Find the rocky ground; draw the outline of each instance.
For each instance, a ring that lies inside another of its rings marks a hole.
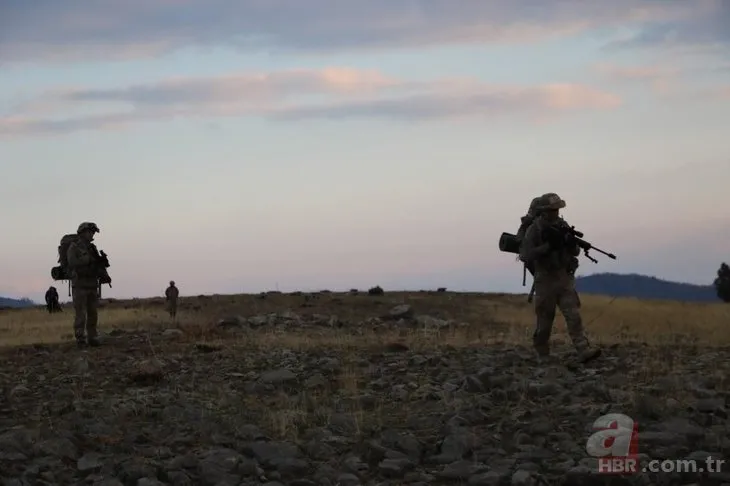
[[[707,456],[721,458],[730,452],[730,422],[727,415],[726,380],[730,350],[687,346],[658,347],[629,343],[605,350],[603,357],[591,364],[578,367],[568,353],[551,363],[538,363],[528,348],[503,344],[479,345],[419,345],[419,332],[465,332],[469,325],[446,322],[401,308],[393,310],[393,321],[373,317],[356,324],[342,324],[335,316],[286,313],[224,319],[204,337],[179,329],[111,332],[100,349],[78,350],[70,345],[24,347],[2,351],[0,374],[0,477],[5,485],[171,485],[234,486],[253,485],[328,486],[456,484],[479,486],[597,485],[602,484],[730,484],[730,469],[716,473],[648,473],[619,477],[596,476],[597,460],[587,456],[585,447],[594,420],[607,412],[625,413],[638,422],[641,459],[690,458],[703,465]],[[403,328],[402,339],[378,342],[364,336],[393,326]]]

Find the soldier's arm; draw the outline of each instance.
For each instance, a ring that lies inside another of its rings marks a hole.
[[[89,252],[75,244],[71,244],[68,249],[67,257],[68,263],[70,268],[76,268],[90,265],[93,260],[91,255]]]
[[[580,254],[580,247],[576,244],[572,244],[568,245],[567,250],[570,255],[574,257],[578,257]]]
[[[569,254],[570,255],[576,257],[580,255],[581,250],[577,242],[573,241],[567,245],[566,249]],[[570,228],[570,226],[566,221],[561,219],[561,225],[562,225],[567,228]]]
[[[535,223],[528,228],[524,239],[520,248],[520,259],[524,262],[529,262],[546,254],[550,251],[550,244],[546,243],[540,244],[538,237],[538,230]]]

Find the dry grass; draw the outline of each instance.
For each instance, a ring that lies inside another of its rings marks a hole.
[[[328,293],[300,295],[270,293],[264,298],[254,295],[189,297],[182,300],[177,324],[173,325],[160,299],[144,299],[125,301],[106,301],[100,311],[100,329],[106,333],[114,329],[157,329],[178,326],[194,339],[206,341],[214,340],[214,325],[220,318],[231,315],[249,316],[263,313],[291,311],[301,315],[318,314],[336,315],[342,320],[356,322],[385,314],[392,306],[402,303],[411,304],[417,313],[469,324],[441,330],[425,329],[370,331],[366,325],[358,332],[353,332],[354,326],[345,326],[341,329],[316,327],[294,329],[284,332],[266,329],[246,335],[246,345],[264,348],[284,346],[293,349],[325,346],[338,348],[365,347],[398,340],[414,347],[483,345],[493,343],[527,343],[532,332],[535,314],[523,296],[498,294],[471,294],[412,292],[390,294],[381,297]],[[706,304],[583,296],[583,315],[588,334],[596,343],[643,342],[650,344],[677,344],[730,345],[730,306],[722,303]],[[50,315],[40,308],[3,311],[0,315],[0,347],[37,343],[54,343],[71,340],[73,309],[66,305],[63,313]],[[559,314],[556,320],[556,340],[566,340],[564,321]]]
[[[164,363],[166,352],[195,354],[195,371],[188,376],[189,385],[205,404],[205,416],[228,417],[232,430],[244,423],[256,423],[277,439],[302,440],[311,427],[333,425],[351,428],[353,435],[368,436],[371,431],[397,426],[435,411],[456,411],[472,405],[443,391],[437,399],[418,396],[420,386],[429,380],[427,376],[418,376],[418,366],[397,373],[411,375],[403,377],[402,396],[395,401],[372,391],[373,377],[358,362],[364,357],[379,356],[384,346],[400,341],[415,351],[449,347],[462,349],[443,351],[451,360],[474,354],[464,348],[503,343],[529,345],[535,317],[524,295],[410,292],[388,294],[381,297],[327,293],[308,295],[267,294],[265,298],[253,295],[191,297],[182,299],[177,326],[183,331],[183,340],[164,340],[168,349],[158,351]],[[620,381],[611,383],[615,405],[627,411],[655,404],[655,399],[646,400],[646,389],[656,382],[680,375],[682,364],[674,345],[730,346],[730,305],[684,303],[583,296],[583,313],[588,335],[593,341],[604,344],[637,342],[651,345],[641,349],[641,363],[615,372]],[[256,394],[232,392],[230,386],[250,374],[254,375],[272,365],[260,356],[284,349],[337,356],[341,365],[334,376],[323,380],[322,387],[302,387],[299,393]],[[62,314],[48,315],[43,308],[0,312],[0,346],[71,341],[73,310],[67,306]],[[100,311],[100,327],[105,333],[117,329],[158,330],[173,327],[160,299],[105,302]],[[263,327],[257,330],[220,333],[217,327],[218,319],[234,315],[247,316],[288,311],[304,316],[316,314],[335,316],[348,323],[340,327],[316,326]],[[542,406],[526,380],[519,396],[503,395],[496,386],[489,409],[500,418],[487,433],[496,433],[513,422],[515,414]],[[410,303],[417,313],[454,321],[454,325],[440,330],[393,325],[374,329],[366,320],[386,314],[395,304]],[[157,358],[159,341],[135,348],[99,349],[116,361],[114,354],[133,352],[145,359]],[[728,380],[724,365],[702,372],[722,389]],[[196,353],[190,343],[220,344],[217,360],[205,358],[210,354]],[[679,382],[665,392],[684,406],[692,400]],[[139,397],[135,408],[125,410],[142,418],[151,416],[151,406]],[[568,343],[563,318],[556,318],[556,341]],[[437,432],[419,429],[424,438]],[[21,360],[17,363],[21,370],[28,367]],[[518,375],[514,375],[515,383],[522,383]],[[132,420],[118,415],[117,420]]]

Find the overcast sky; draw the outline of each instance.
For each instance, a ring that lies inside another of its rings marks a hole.
[[[568,202],[563,215],[597,245],[619,254],[617,262],[601,257],[598,266],[583,258],[579,275],[603,271],[646,274],[693,283],[710,283],[722,261],[729,261],[730,222],[727,185],[730,178],[730,3],[724,1],[432,0],[35,0],[6,0],[0,14],[0,202],[4,216],[0,295],[41,299],[50,279],[60,237],[88,219],[99,224],[98,246],[109,253],[114,281],[109,297],[160,295],[171,278],[177,281],[183,294],[252,292],[271,289],[426,288],[445,286],[455,290],[521,291],[521,266],[496,246],[501,231],[515,232],[533,196],[555,191]]]

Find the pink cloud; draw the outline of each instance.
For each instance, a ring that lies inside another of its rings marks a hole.
[[[67,88],[50,91],[36,99],[16,107],[12,114],[0,120],[0,135],[44,134],[61,133],[87,129],[114,129],[133,123],[179,117],[255,116],[283,120],[318,118],[384,118],[407,119],[484,118],[517,114],[538,116],[584,110],[604,110],[618,107],[622,101],[617,95],[579,84],[551,84],[535,86],[513,86],[495,85],[472,79],[446,79],[429,82],[419,82],[399,80],[374,71],[363,71],[345,68],[329,68],[320,70],[301,69],[266,73],[239,73],[226,76],[205,78],[180,78],[116,89],[101,89]],[[91,110],[93,114],[78,114],[78,110]],[[66,114],[61,119],[58,112]]]

